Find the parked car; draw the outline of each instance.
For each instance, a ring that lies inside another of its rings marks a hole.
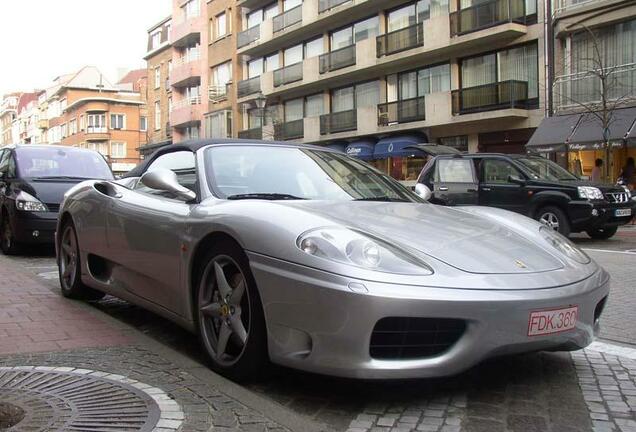
[[[476,205],[502,208],[531,217],[566,236],[573,232],[586,232],[591,237],[597,239],[608,239],[616,233],[618,226],[628,223],[633,218],[635,205],[627,188],[620,186],[595,184],[580,179],[555,163],[540,156],[485,153],[461,154],[452,148],[428,144],[412,146],[432,156],[421,173],[417,182],[429,187],[433,194],[431,201],[443,205]]]
[[[95,300],[108,293],[135,303],[198,333],[215,370],[236,380],[256,375],[267,361],[314,372],[357,378],[403,378],[440,376],[458,373],[490,356],[540,350],[576,350],[592,342],[609,290],[608,274],[569,240],[533,220],[497,209],[482,207],[447,207],[432,205],[391,178],[360,161],[332,149],[268,141],[206,140],[169,145],[156,152],[125,178],[117,181],[86,181],[74,187],[63,201],[57,232],[58,263],[62,295]]]
[[[27,244],[53,244],[58,212],[64,193],[74,185],[84,180],[93,178],[107,180],[113,179],[110,169],[103,156],[94,151],[63,146],[47,145],[13,145],[0,149],[0,222],[1,230],[0,247],[5,254],[16,254]]]

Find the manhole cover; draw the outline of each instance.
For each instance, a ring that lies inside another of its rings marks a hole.
[[[0,401],[8,407],[14,407],[14,412],[22,412],[21,419],[0,429],[13,432],[28,431],[91,431],[95,432],[118,431],[151,431],[156,425],[175,430],[181,425],[184,416],[178,404],[161,390],[122,376],[89,370],[60,367],[0,367]]]

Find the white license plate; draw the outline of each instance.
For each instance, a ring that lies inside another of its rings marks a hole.
[[[627,208],[628,209],[616,209],[615,212],[615,216],[618,217],[630,216],[632,213],[631,209]]]
[[[530,313],[528,324],[528,336],[534,336],[558,333],[570,330],[575,328],[578,315],[578,306],[571,306],[573,307],[534,311]]]

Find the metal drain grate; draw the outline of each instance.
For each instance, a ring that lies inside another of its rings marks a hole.
[[[134,431],[150,431],[161,422],[171,425],[168,429],[176,430],[183,419],[183,414],[178,405],[161,390],[118,375],[73,368],[27,367],[15,367],[11,368],[0,368],[0,400],[24,409],[25,417],[8,431],[12,432],[33,431],[89,431],[93,432]],[[162,413],[162,408],[167,409],[168,413]]]

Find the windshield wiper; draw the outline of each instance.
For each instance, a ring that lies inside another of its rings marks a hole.
[[[389,202],[410,202],[409,200],[398,198],[394,198],[387,196],[374,196],[376,197],[371,197],[359,198],[352,200],[355,201],[370,201]]]
[[[306,199],[289,194],[275,193],[249,193],[247,194],[239,194],[231,195],[226,198],[229,200],[258,199],[269,200],[302,200]]]
[[[42,176],[38,177],[34,177],[33,180],[84,180],[89,180],[92,178],[88,177],[68,176]]]

